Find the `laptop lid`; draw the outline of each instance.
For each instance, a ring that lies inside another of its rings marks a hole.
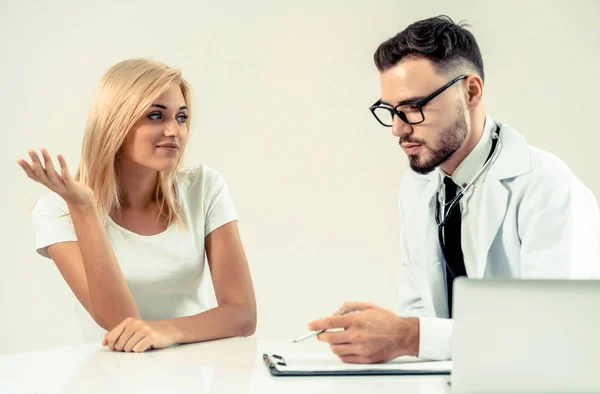
[[[452,393],[531,393],[600,392],[600,280],[496,280],[470,279],[462,277],[454,281],[454,324],[451,346],[453,365],[451,383]]]

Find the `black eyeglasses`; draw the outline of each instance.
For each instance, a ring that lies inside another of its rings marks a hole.
[[[403,121],[408,124],[418,124],[424,121],[423,107],[429,102],[455,83],[460,80],[468,78],[464,75],[461,75],[452,80],[442,87],[421,100],[415,101],[402,102],[394,108],[388,106],[382,105],[381,100],[379,100],[372,105],[369,109],[378,121],[381,124],[386,127],[392,127],[393,123],[393,116],[396,115]]]

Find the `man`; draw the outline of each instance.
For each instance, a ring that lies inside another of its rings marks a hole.
[[[452,331],[452,282],[456,277],[489,278],[590,278],[598,275],[600,248],[600,215],[595,197],[559,158],[528,145],[523,136],[507,124],[496,121],[487,115],[482,102],[484,83],[483,62],[476,40],[470,32],[444,15],[416,22],[379,46],[374,55],[375,63],[380,73],[381,98],[370,108],[379,123],[390,128],[408,157],[410,165],[401,182],[399,200],[401,227],[401,273],[398,314],[367,303],[346,303],[333,316],[310,322],[309,329],[345,328],[341,331],[320,333],[319,339],[329,343],[333,352],[343,361],[364,363],[385,362],[402,355],[410,355],[439,360],[451,358],[449,343]]]

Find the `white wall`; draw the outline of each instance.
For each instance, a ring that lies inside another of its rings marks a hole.
[[[0,100],[1,126],[0,164],[3,169],[0,215],[4,223],[0,240],[0,354],[78,343],[82,340],[73,307],[75,300],[51,261],[35,255],[33,230],[28,210],[45,189],[29,180],[14,162],[30,148],[48,147],[52,153],[63,153],[75,168],[92,90],[106,69],[122,59],[141,56],[150,57],[181,68],[194,87],[197,118],[187,156],[188,164],[205,163],[225,174],[241,219],[240,227],[252,270],[259,306],[258,338],[289,339],[304,332],[307,321],[333,311],[345,300],[365,300],[394,308],[399,261],[396,197],[400,177],[408,162],[389,131],[379,126],[366,108],[379,97],[378,76],[371,57],[378,44],[414,21],[441,13],[469,21],[482,49],[486,70],[485,102],[490,115],[517,128],[531,143],[560,155],[599,197],[600,179],[592,165],[600,139],[597,119],[600,87],[600,1],[537,1],[467,2],[382,0],[376,1],[255,1],[251,2],[180,0],[176,2],[137,0],[123,4],[74,0],[42,3],[36,0],[3,0],[0,4]]]

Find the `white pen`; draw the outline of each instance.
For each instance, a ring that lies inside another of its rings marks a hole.
[[[294,340],[293,343],[296,343],[304,340],[317,335],[326,331],[325,329],[321,329],[323,330],[312,331],[302,335]]]
[[[312,337],[320,334],[328,330],[326,329],[321,329],[323,330],[318,330],[309,332],[293,340],[293,343],[296,343]],[[360,310],[357,310],[353,311],[349,311],[342,314],[343,315],[360,312]]]

